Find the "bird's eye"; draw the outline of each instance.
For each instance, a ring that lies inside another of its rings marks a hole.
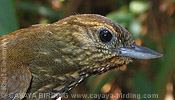
[[[99,34],[99,37],[102,42],[109,42],[112,38],[112,34],[107,30],[101,30]]]

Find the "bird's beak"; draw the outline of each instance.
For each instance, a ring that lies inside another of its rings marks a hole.
[[[158,58],[163,56],[163,54],[158,53],[148,48],[140,46],[136,46],[132,48],[124,48],[124,47],[119,49],[120,53],[119,56],[123,56],[139,59],[151,59]]]

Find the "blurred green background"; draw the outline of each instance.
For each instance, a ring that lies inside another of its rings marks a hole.
[[[174,100],[175,94],[175,53],[175,0],[0,0],[0,36],[2,36],[21,28],[28,27],[31,25],[36,24],[51,23],[73,14],[80,14],[87,13],[100,14],[105,16],[115,21],[129,30],[135,39],[137,45],[143,45],[164,54],[164,57],[159,59],[147,60],[134,60],[134,62],[126,66],[124,66],[119,70],[117,69],[98,76],[94,76],[87,79],[75,88],[70,91],[68,95],[75,94],[107,94],[111,94],[115,96],[119,94],[125,94],[136,95],[140,94],[141,98],[132,97],[128,98],[127,97],[115,98],[106,98],[102,97],[97,99],[98,98],[74,98],[76,100],[125,100],[125,99],[134,100],[140,99],[149,100],[157,98],[157,100]],[[71,100],[74,99],[69,95],[68,98],[63,98],[63,100]],[[143,94],[147,94],[147,98],[143,98]],[[156,96],[158,93],[158,99]]]

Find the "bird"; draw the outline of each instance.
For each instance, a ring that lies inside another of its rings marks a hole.
[[[115,22],[101,15],[95,14],[80,14],[76,15],[72,15],[51,24],[41,24],[33,25],[27,28],[17,30],[11,33],[0,38],[0,80],[0,99],[5,100],[20,100],[24,99],[31,100],[53,100],[61,96],[75,87],[88,77],[92,75],[99,75],[113,69],[115,69],[132,62],[134,58],[137,59],[152,59],[161,57],[164,55],[143,46],[137,46],[132,36],[126,29]],[[49,94],[41,98],[41,94],[45,93]]]

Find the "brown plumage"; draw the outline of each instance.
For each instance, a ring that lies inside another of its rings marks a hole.
[[[91,75],[100,74],[112,69],[125,65],[126,65],[133,60],[130,58],[148,59],[161,57],[162,55],[155,52],[149,49],[138,46],[136,46],[132,37],[128,31],[116,23],[102,16],[93,14],[83,14],[81,15],[76,15],[68,17],[52,24],[35,25],[28,28],[18,30],[8,35],[4,36],[0,38],[0,50],[1,54],[0,61],[1,73],[0,80],[1,80],[0,84],[2,88],[0,90],[1,95],[0,98],[5,100],[10,99],[16,98],[21,99],[25,97],[24,95],[17,96],[15,97],[16,94],[29,93],[35,94],[34,98],[26,98],[29,99],[39,99],[38,97],[39,93],[51,93],[50,97],[44,99],[49,99],[58,97],[62,94],[69,91],[69,90],[77,85],[86,78]]]

